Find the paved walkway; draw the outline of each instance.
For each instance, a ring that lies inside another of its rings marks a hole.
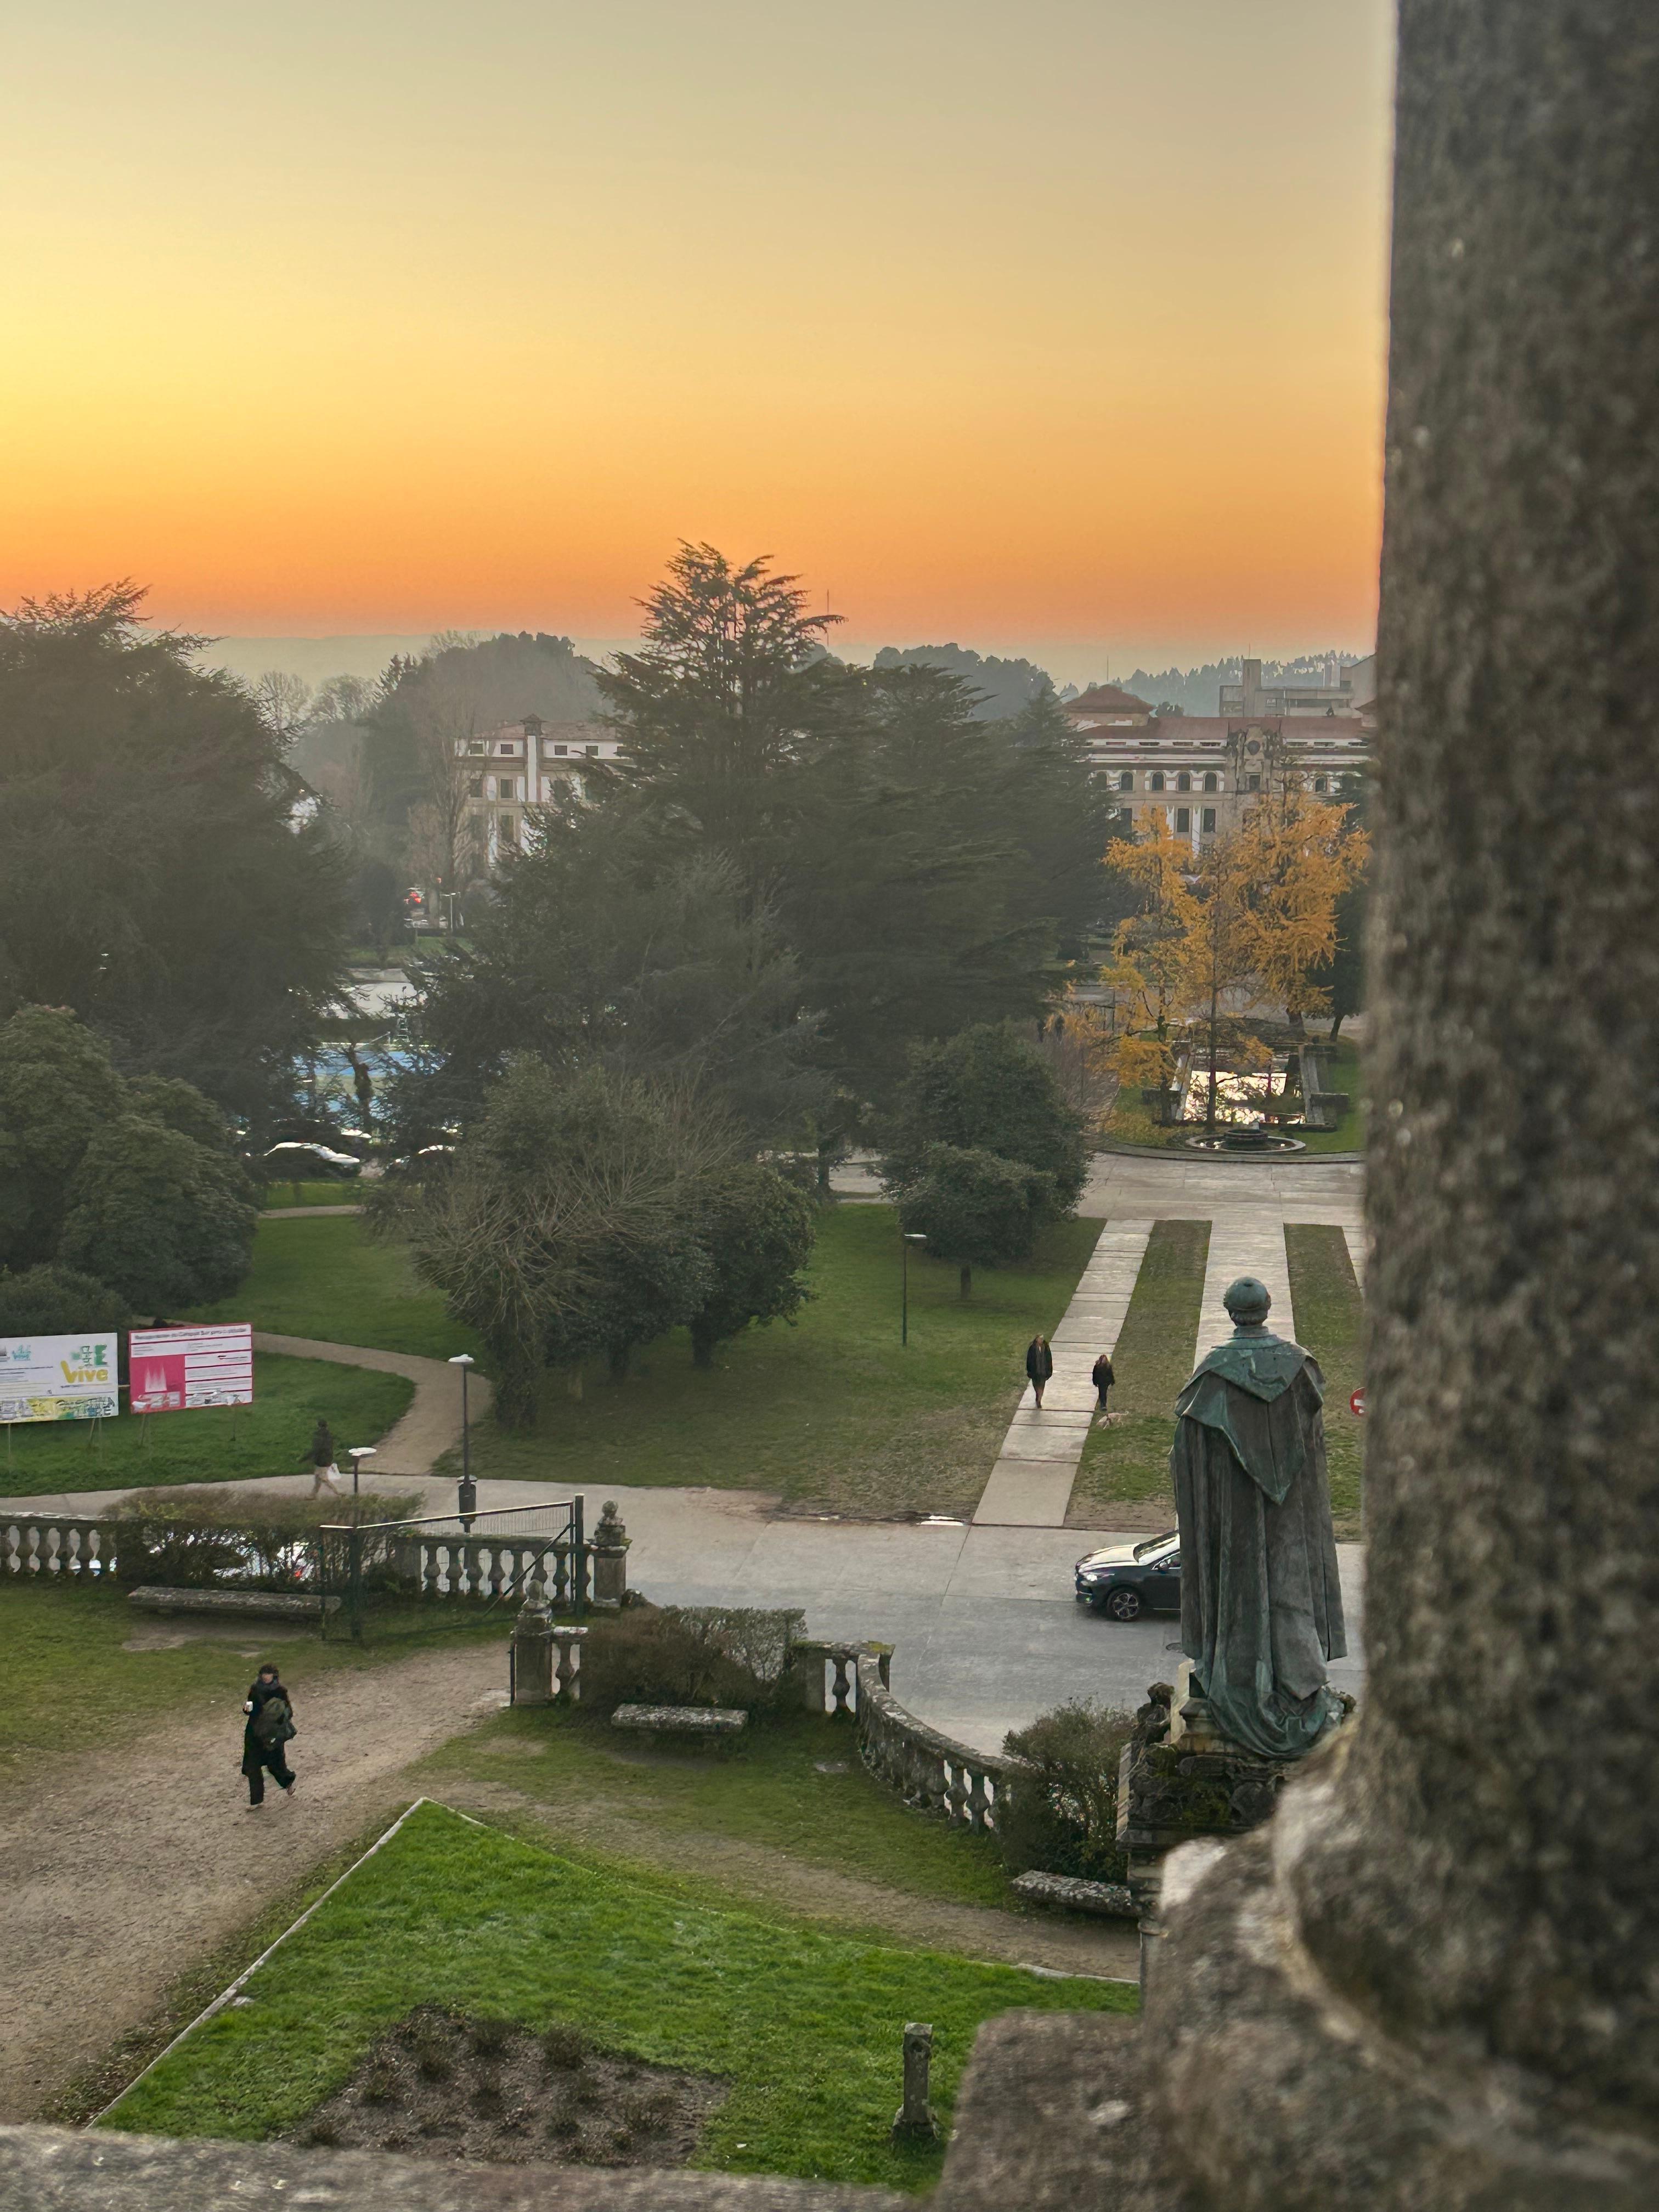
[[[975,1524],[1061,1528],[1097,1399],[1091,1374],[1097,1353],[1115,1350],[1153,1224],[1144,1218],[1108,1220],[1066,1312],[1051,1337],[1054,1369],[1039,1411],[1028,1382],[974,1516]]]
[[[257,1331],[252,1338],[256,1351],[366,1368],[404,1376],[415,1384],[415,1396],[406,1413],[377,1445],[372,1472],[374,1477],[428,1475],[441,1455],[461,1440],[461,1388],[458,1370],[445,1360]],[[468,1383],[469,1415],[475,1423],[488,1415],[493,1395],[489,1380],[475,1373]]]

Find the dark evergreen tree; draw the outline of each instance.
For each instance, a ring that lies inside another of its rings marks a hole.
[[[814,1247],[816,1210],[805,1194],[768,1165],[743,1164],[705,1179],[701,1191],[699,1234],[709,1260],[713,1278],[709,1292],[689,1322],[694,1363],[703,1369],[712,1366],[715,1346],[751,1326],[781,1319],[790,1322],[809,1295],[801,1274]]]
[[[138,590],[123,584],[76,597],[27,602],[0,621],[0,1016],[27,1002],[70,1007],[108,1042],[120,1069],[182,1077],[246,1122],[269,1115],[291,1055],[313,1041],[342,976],[344,908],[337,854],[325,829],[295,809],[302,791],[252,701],[229,678],[194,665],[191,639],[143,632]]]

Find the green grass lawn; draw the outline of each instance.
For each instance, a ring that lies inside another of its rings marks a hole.
[[[1011,2008],[1132,2010],[1132,1990],[1089,1979],[1040,1980],[1016,1969],[832,1936],[812,1927],[702,1907],[674,1890],[567,1862],[534,1845],[425,1806],[252,1979],[249,2004],[220,2013],[118,2106],[108,2124],[143,2131],[261,2140],[292,2125],[344,2082],[377,2036],[422,2002],[541,2027],[573,2023],[603,2049],[721,2076],[732,2093],[708,2125],[696,2162],[704,2167],[921,2188],[937,2178],[941,2152],[895,2149],[887,2133],[898,2098],[901,2033],[907,2020],[934,2024],[933,2102],[946,2123],[974,2035],[982,2021]]]
[[[1030,1263],[994,1270],[975,1268],[970,1301],[959,1299],[956,1267],[925,1259],[909,1265],[909,1345],[900,1345],[900,1246],[894,1210],[862,1204],[823,1213],[809,1279],[814,1296],[796,1326],[753,1328],[718,1351],[712,1372],[695,1370],[684,1331],[644,1352],[621,1385],[591,1373],[580,1401],[550,1377],[536,1431],[513,1434],[484,1424],[471,1444],[474,1474],[570,1484],[602,1492],[606,1484],[740,1486],[776,1492],[800,1504],[878,1516],[915,1510],[966,1512],[976,1503],[1024,1384],[1023,1356],[1032,1334],[1059,1322],[1098,1235],[1099,1222],[1072,1220],[1051,1227]]]
[[[135,1614],[123,1587],[76,1578],[68,1588],[17,1575],[0,1579],[0,1644],[4,1648],[7,1695],[0,1702],[0,1772],[10,1778],[35,1756],[60,1757],[68,1745],[79,1756],[114,1738],[132,1735],[137,1714],[141,1735],[171,1711],[221,1707],[231,1735],[240,1727],[240,1706],[253,1668],[245,1651],[270,1648],[298,1681],[337,1668],[395,1663],[421,1647],[414,1638],[367,1647],[343,1639],[325,1644],[314,1634],[272,1636],[270,1623],[249,1621],[233,1639],[195,1636],[173,1648],[126,1649],[136,1632],[158,1626],[154,1616]],[[505,1632],[498,1616],[481,1626],[439,1625],[426,1631],[424,1641],[441,1646],[458,1636],[482,1635],[501,1645]]]
[[[252,1273],[232,1297],[180,1317],[191,1321],[243,1320],[259,1330],[439,1358],[482,1348],[471,1331],[448,1320],[441,1295],[418,1282],[402,1248],[372,1238],[360,1216],[262,1220],[256,1232]]]
[[[759,1724],[717,1759],[641,1759],[619,1750],[609,1729],[570,1719],[555,1710],[510,1710],[447,1743],[423,1764],[422,1784],[446,1799],[468,1783],[509,1786],[530,1800],[559,1844],[580,1846],[597,1812],[645,1832],[679,1838],[726,1838],[766,1846],[800,1861],[921,1897],[1000,1908],[1009,1905],[1007,1879],[995,1844],[909,1809],[862,1767],[849,1723],[793,1714]]]
[[[301,1456],[319,1415],[327,1419],[340,1443],[374,1443],[400,1419],[413,1395],[413,1385],[403,1376],[325,1362],[255,1354],[253,1404],[238,1408],[210,1408],[106,1421],[18,1425],[10,1428],[0,1474],[0,1497],[240,1480],[301,1472]]]
[[[273,1182],[264,1186],[261,1204],[267,1209],[295,1206],[344,1206],[362,1205],[367,1194],[359,1179],[346,1181],[332,1179]]]
[[[1285,1234],[1297,1340],[1318,1361],[1326,1380],[1325,1425],[1334,1517],[1339,1539],[1359,1539],[1364,1421],[1350,1413],[1349,1398],[1364,1381],[1362,1361],[1363,1303],[1343,1231],[1339,1227],[1286,1224]]]
[[[1118,1381],[1110,1398],[1115,1419],[1109,1425],[1097,1422],[1087,1438],[1067,1516],[1073,1526],[1110,1526],[1112,1507],[1126,1504],[1159,1510],[1164,1525],[1174,1526],[1175,1511],[1166,1464],[1172,1438],[1174,1400],[1193,1370],[1211,1224],[1199,1220],[1156,1221],[1112,1360]]]

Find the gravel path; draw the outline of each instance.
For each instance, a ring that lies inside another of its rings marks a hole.
[[[413,1382],[416,1395],[406,1413],[379,1443],[369,1473],[376,1480],[389,1476],[427,1476],[440,1455],[461,1442],[460,1388],[456,1370],[445,1360],[265,1332],[254,1332],[252,1341],[256,1351],[395,1373]],[[468,1385],[469,1417],[475,1425],[487,1417],[493,1398],[488,1378],[474,1373]]]
[[[291,1803],[272,1789],[262,1810],[250,1812],[240,1773],[241,1699],[253,1666],[240,1651],[228,1651],[224,1692],[208,1712],[47,1768],[41,1765],[9,1789],[0,1818],[0,2120],[27,2119],[118,2036],[149,2016],[178,1973],[254,1917],[264,1899],[299,1881],[311,1866],[410,1795],[403,1770],[502,1699],[502,1649],[468,1644],[383,1665],[338,1671],[307,1683],[301,1654],[292,1659],[299,1733],[291,1759],[299,1781]]]

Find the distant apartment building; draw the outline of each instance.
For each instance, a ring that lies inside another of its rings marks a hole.
[[[456,750],[465,781],[465,817],[475,849],[493,866],[505,849],[522,843],[527,808],[580,801],[586,794],[585,770],[589,762],[615,759],[622,750],[606,726],[588,722],[551,723],[532,715],[471,738],[456,740]]]
[[[1336,796],[1345,778],[1365,771],[1370,762],[1374,728],[1368,711],[1276,707],[1201,716],[1156,715],[1149,703],[1112,685],[1097,685],[1064,707],[1075,729],[1088,738],[1094,771],[1106,779],[1136,831],[1146,830],[1155,814],[1197,851],[1207,841],[1237,827],[1259,798],[1279,763],[1292,763],[1315,796]],[[1243,689],[1253,699],[1267,696],[1260,682],[1260,663],[1245,663],[1245,686],[1223,686],[1222,696]]]
[[[1372,703],[1375,695],[1375,654],[1353,663],[1341,664],[1334,655],[1327,656],[1322,682],[1263,684],[1260,659],[1244,659],[1239,683],[1219,685],[1218,715],[1254,720],[1267,716],[1309,715],[1346,715]]]

